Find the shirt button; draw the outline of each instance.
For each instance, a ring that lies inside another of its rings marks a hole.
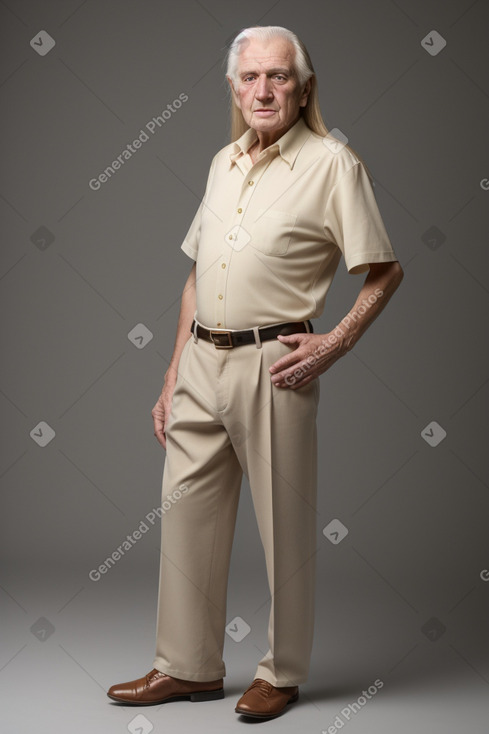
[[[223,295],[221,294],[219,294],[218,297],[219,300],[222,300],[223,299]]]
[[[222,263],[221,265],[222,269],[225,269],[226,267],[226,263]]]
[[[221,322],[217,322],[216,326],[217,325],[219,327],[222,325]]]
[[[253,179],[252,181],[251,179],[249,182],[248,180],[248,185],[252,186],[254,183]]]
[[[233,240],[233,236],[231,233],[228,237],[228,239]]]
[[[237,213],[241,214],[242,212],[242,208],[238,208],[237,211]]]

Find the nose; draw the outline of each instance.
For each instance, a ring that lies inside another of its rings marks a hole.
[[[271,85],[271,81],[268,77],[267,74],[263,73],[259,77],[256,84],[255,93],[256,98],[261,101],[270,100],[273,96]]]

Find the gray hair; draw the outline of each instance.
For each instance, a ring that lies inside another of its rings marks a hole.
[[[235,37],[230,46],[227,56],[227,64],[226,75],[230,77],[235,85],[238,80],[238,63],[240,54],[250,39],[256,39],[260,41],[267,42],[274,38],[280,37],[288,41],[293,47],[295,51],[294,65],[300,86],[303,86],[314,73],[313,67],[307,51],[301,41],[292,31],[280,26],[256,26],[244,29]]]

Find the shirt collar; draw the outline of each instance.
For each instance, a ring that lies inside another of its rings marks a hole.
[[[295,124],[280,138],[273,144],[262,152],[268,154],[271,152],[278,154],[285,160],[292,170],[298,154],[307,139],[313,134],[310,128],[306,124],[302,115]],[[231,166],[235,164],[237,159],[242,155],[244,155],[257,138],[256,131],[249,127],[239,139],[232,143],[232,147],[230,155]]]

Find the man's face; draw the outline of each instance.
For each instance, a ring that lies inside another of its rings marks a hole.
[[[275,38],[266,43],[251,38],[241,53],[238,62],[238,80],[235,88],[228,77],[236,104],[240,109],[247,124],[258,132],[270,135],[272,141],[282,136],[298,119],[301,107],[305,106],[310,88],[310,82],[307,82],[304,88],[300,88],[294,67],[295,48],[286,40],[281,38]]]

